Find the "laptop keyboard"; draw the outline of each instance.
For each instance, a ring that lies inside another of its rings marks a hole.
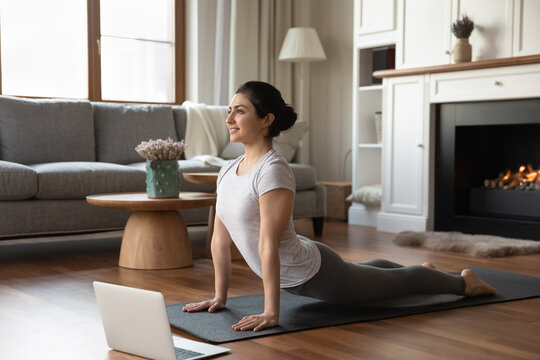
[[[204,355],[201,353],[197,353],[199,352],[192,351],[185,349],[175,347],[175,349],[176,355],[178,360],[184,360],[193,358],[199,356]]]

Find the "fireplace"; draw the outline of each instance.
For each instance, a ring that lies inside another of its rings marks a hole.
[[[434,231],[457,231],[476,234],[488,234],[519,238],[540,240],[540,155],[540,99],[524,99],[519,100],[438,104],[436,109],[434,198]]]

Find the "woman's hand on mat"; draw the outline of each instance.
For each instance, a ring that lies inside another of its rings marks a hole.
[[[181,309],[185,312],[196,312],[208,309],[208,312],[213,312],[216,310],[220,309],[225,308],[225,301],[215,298],[214,299],[202,301],[200,302],[187,304]]]
[[[233,330],[238,331],[244,331],[249,330],[258,331],[267,328],[275,326],[278,324],[279,316],[264,313],[259,315],[253,315],[247,316],[243,318],[236,324],[232,326]]]

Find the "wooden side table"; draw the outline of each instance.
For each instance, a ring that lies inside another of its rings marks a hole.
[[[125,228],[121,246],[119,265],[123,267],[135,269],[166,269],[186,267],[193,263],[190,243],[186,226],[181,215],[175,210],[211,206],[215,205],[216,195],[211,193],[181,192],[178,198],[149,199],[146,193],[125,193],[92,195],[87,197],[87,202],[93,205],[103,207],[129,210],[134,211],[128,220]]]
[[[218,172],[200,172],[196,173],[184,173],[182,174],[184,178],[188,181],[193,183],[211,185],[215,185],[218,177]]]

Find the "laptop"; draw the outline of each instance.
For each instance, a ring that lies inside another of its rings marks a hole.
[[[159,292],[145,290],[95,281],[93,284],[98,306],[101,316],[107,342],[110,348],[124,352],[152,359],[177,360],[200,359],[228,352],[230,349],[191,340],[172,335],[168,319],[163,295]]]

